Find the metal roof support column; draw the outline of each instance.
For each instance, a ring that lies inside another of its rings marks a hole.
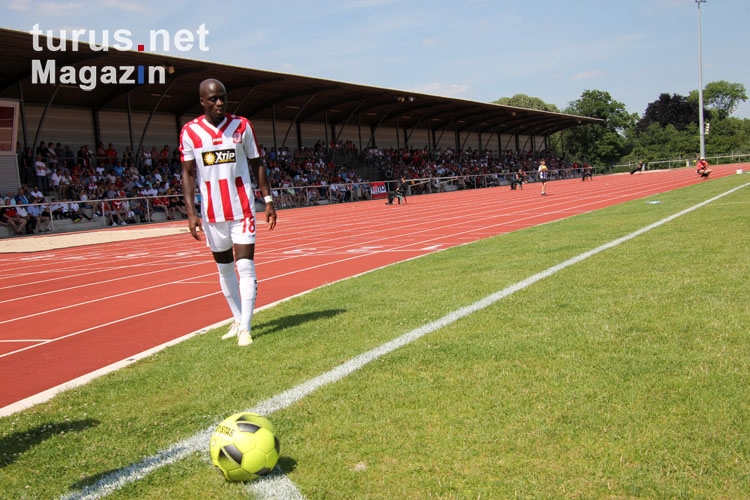
[[[520,146],[520,137],[518,132],[517,132],[514,134],[515,138],[515,149],[516,153],[519,153],[521,151]]]
[[[310,103],[316,96],[317,91],[310,96],[302,107],[298,110],[288,128],[286,132],[282,141],[282,148],[286,143],[286,141],[293,125],[297,124],[299,116]]]
[[[94,105],[91,110],[92,112],[92,116],[95,140],[94,151],[98,153],[98,148],[99,144],[103,142],[102,139],[101,129],[99,117],[99,113],[98,106]],[[99,157],[95,156],[97,162],[100,162]]]
[[[178,138],[178,147],[179,145],[179,134],[181,133],[183,125],[181,118],[181,114],[177,113],[175,113],[174,117],[175,119],[176,135]],[[136,157],[136,153],[134,152],[133,151],[134,158]],[[131,146],[131,149],[133,149],[133,146]],[[131,134],[132,136],[132,131]]]
[[[41,129],[42,131],[44,121],[48,110],[53,102],[56,95],[62,84],[58,83],[55,88],[55,89],[47,102],[39,120],[32,145],[32,147],[36,148],[38,144],[38,139]]]
[[[302,132],[301,125],[299,121],[295,121],[296,126],[297,144],[297,149],[301,151],[303,149]]]
[[[132,120],[132,114],[131,99],[130,92],[126,92],[127,113],[127,117],[129,137],[129,143],[131,150],[133,153],[133,157],[137,165],[137,158],[136,153],[134,150],[134,142]],[[179,128],[178,133],[179,135]]]
[[[19,80],[17,84],[19,96],[19,105],[21,122],[21,126],[23,135],[24,149],[28,147],[27,132],[26,122],[25,117],[25,112],[24,99],[22,87]]]
[[[360,153],[362,153],[362,133],[361,120],[361,116],[358,112],[357,116],[358,120],[358,129],[359,149]]]
[[[397,150],[399,150],[401,149],[400,145],[399,128],[399,122],[398,117],[396,117],[395,126],[395,132],[397,144]]]
[[[375,139],[375,133],[377,129],[377,125],[371,125],[370,128],[370,138],[368,142],[367,146],[370,147],[370,144],[373,148],[377,148],[378,146]]]
[[[428,121],[427,125],[428,149],[429,156],[432,157],[433,146],[434,138],[434,133],[431,127],[431,121]]]
[[[138,146],[138,151],[133,153],[135,155],[139,154],[141,148],[150,123],[150,122],[164,97],[168,92],[177,80],[177,77],[169,83],[162,92],[150,113],[148,119],[144,125],[140,140]]]
[[[276,153],[276,159],[278,163],[281,157],[281,152],[278,147],[277,138],[276,122],[276,118],[275,103],[272,107],[272,124],[273,146]]]

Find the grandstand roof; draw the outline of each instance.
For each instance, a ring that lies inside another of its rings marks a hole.
[[[94,51],[87,43],[80,43],[77,51],[35,51],[32,34],[0,28],[0,46],[4,48],[0,68],[0,98],[21,99],[26,103],[59,106],[89,107],[93,109],[115,109],[151,112],[155,111],[191,116],[201,114],[197,92],[199,82],[208,77],[220,79],[228,90],[229,111],[251,118],[292,122],[311,122],[370,127],[398,127],[404,129],[450,130],[544,136],[570,127],[600,122],[598,119],[518,108],[391,89],[373,87],[266,71],[136,51]],[[72,66],[78,70],[85,66],[95,67],[99,76],[103,67],[140,66],[163,66],[168,72],[165,83],[124,84],[116,85],[99,83],[91,90],[82,90],[79,84],[46,84],[32,83],[32,60],[40,60],[42,65],[54,59],[57,67]]]

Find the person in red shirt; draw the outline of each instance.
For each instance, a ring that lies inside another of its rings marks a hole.
[[[711,172],[708,163],[704,157],[701,157],[697,165],[696,173],[703,178],[708,178]]]
[[[11,227],[15,234],[25,234],[26,230],[27,220],[20,216],[15,206],[11,205],[10,199],[5,199],[5,205],[0,210],[0,219]]]

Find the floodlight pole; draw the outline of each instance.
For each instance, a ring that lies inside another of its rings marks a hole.
[[[701,3],[704,3],[708,0],[695,0],[698,8],[698,58],[699,80],[699,87],[698,91],[699,103],[699,123],[700,145],[700,157],[705,157],[705,134],[704,117],[703,94],[702,71],[702,52],[701,29]]]

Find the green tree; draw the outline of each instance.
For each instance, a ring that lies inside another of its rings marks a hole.
[[[559,112],[559,109],[553,104],[549,104],[539,98],[528,96],[524,94],[517,94],[512,97],[504,97],[492,102],[495,104],[544,111],[555,112]]]
[[[596,90],[587,90],[582,93],[581,98],[570,103],[564,112],[571,114],[603,119],[603,123],[576,127],[565,132],[565,149],[572,158],[588,162],[594,165],[609,165],[617,162],[629,152],[631,145],[625,133],[634,127],[638,118],[637,114],[629,114],[623,103],[614,100],[608,92]]]
[[[739,83],[732,83],[723,80],[714,82],[707,84],[704,89],[704,103],[708,108],[716,111],[719,119],[726,119],[735,111],[740,103],[747,100],[746,90],[743,84]]]
[[[650,125],[655,123],[665,127],[670,124],[678,130],[685,130],[690,124],[698,122],[698,102],[677,94],[670,95],[666,93],[662,93],[656,101],[649,103],[643,116],[639,121],[636,129],[640,132],[648,129]]]

